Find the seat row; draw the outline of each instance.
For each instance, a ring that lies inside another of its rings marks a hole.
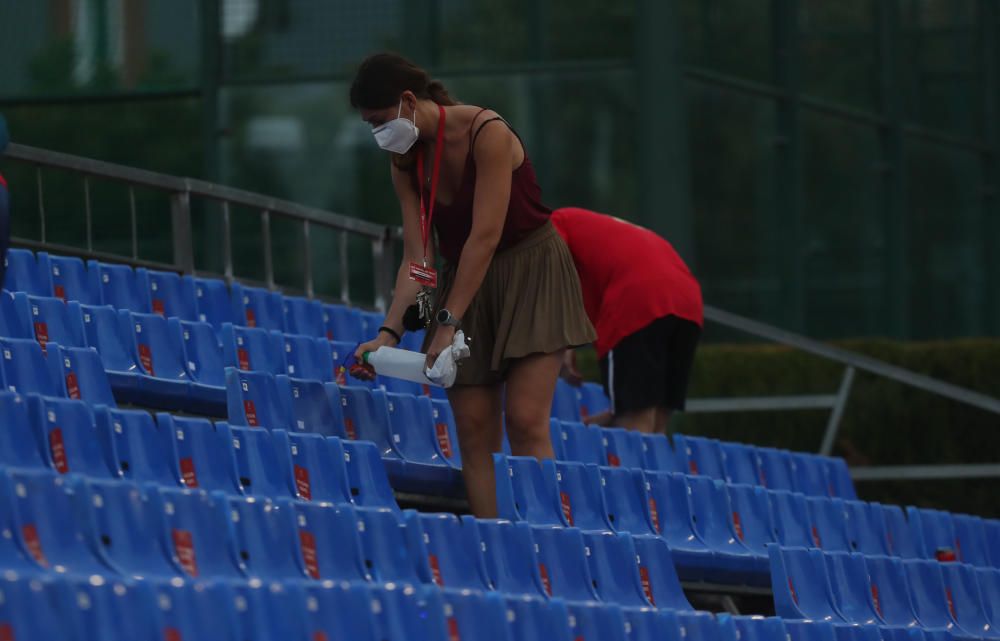
[[[853,499],[857,497],[844,459],[715,440],[706,438],[675,434],[672,441],[663,435],[645,435],[621,428],[603,428],[553,419],[551,424],[554,449],[558,459],[601,465],[631,467],[655,471],[669,471],[706,476],[727,482],[761,486],[770,489],[794,491],[810,495]]]
[[[611,531],[664,538],[672,548],[679,573],[684,579],[733,583],[765,583],[768,566],[767,546],[773,544],[878,555],[912,556],[916,546],[912,525],[900,507],[819,497],[740,484],[727,484],[710,478],[667,472],[644,472],[640,470],[496,455],[498,514],[507,519],[554,526],[572,525],[591,531]],[[977,528],[984,539],[994,542],[989,551],[1000,551],[1000,523],[967,516],[970,528]],[[992,558],[1000,568],[1000,554]]]
[[[356,343],[369,337],[380,321],[380,316],[340,305],[323,304],[318,301],[291,296],[234,283],[230,286],[218,279],[198,278],[142,268],[133,269],[127,265],[88,261],[38,252],[37,256],[28,250],[11,249],[7,256],[6,289],[36,297],[52,297],[91,306],[110,305],[116,309],[178,318],[182,320],[207,322],[218,328],[227,323],[250,327],[256,327]]]
[[[828,621],[840,624],[859,624],[901,629],[919,628],[936,633],[948,633],[957,639],[1000,639],[1000,569],[979,568],[955,562],[941,563],[935,560],[903,560],[887,557],[773,546],[769,549],[772,581],[777,615],[787,618]]]

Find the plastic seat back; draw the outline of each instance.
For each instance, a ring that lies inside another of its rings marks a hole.
[[[747,556],[751,553],[742,542],[734,527],[732,516],[732,508],[726,486],[722,481],[706,477],[696,476],[688,476],[687,481],[690,490],[691,502],[696,521],[696,531],[704,542],[716,553],[733,556]]]
[[[103,263],[95,261],[87,261],[88,271],[96,270],[99,276],[102,303],[120,310],[127,310],[137,313],[151,313],[149,293],[140,288],[135,273],[129,265]]]
[[[3,371],[3,379],[9,391],[25,394],[38,394],[52,397],[61,396],[59,387],[53,379],[40,345],[32,339],[0,338],[0,365]]]
[[[652,471],[669,472],[679,472],[684,471],[678,468],[677,459],[670,441],[667,436],[660,434],[642,434],[644,450],[644,469]]]
[[[602,430],[602,439],[606,455],[605,464],[612,467],[644,468],[644,459],[643,442],[641,433],[623,428],[609,428]]]
[[[559,491],[559,498],[564,518],[568,524],[586,530],[611,530],[611,524],[607,521],[608,511],[604,503],[601,472],[598,466],[566,461],[555,463],[556,475]]]
[[[47,457],[43,458],[41,452],[45,450],[41,445],[33,426],[33,417],[29,409],[28,398],[15,393],[0,391],[0,416],[3,416],[3,429],[0,429],[0,464],[11,467],[48,468]]]
[[[607,458],[604,449],[602,432],[600,428],[592,428],[578,422],[570,422],[562,421],[561,426],[561,439],[563,443],[564,460],[601,465],[606,464]]]
[[[604,602],[617,604],[623,607],[648,607],[652,606],[644,589],[637,562],[638,557],[631,535],[606,532],[590,532],[583,535],[587,553],[588,567],[597,593]]]
[[[505,520],[482,520],[477,523],[484,547],[486,568],[494,589],[505,594],[515,595],[528,594],[536,596],[546,596],[535,553],[531,525],[522,522],[516,523]],[[467,516],[462,519],[472,518]]]
[[[235,641],[239,632],[233,609],[233,598],[228,585],[221,581],[200,581],[196,582],[157,582],[151,585],[165,639],[175,636],[184,641]]]
[[[425,586],[414,588],[398,585],[387,585],[372,589],[382,607],[377,612],[375,617],[379,638],[388,641],[444,641],[450,637],[444,615],[444,604],[439,590]]]
[[[150,499],[162,513],[165,524],[166,539],[164,543],[174,563],[187,575],[193,578],[243,578],[233,543],[229,509],[226,499],[217,493],[210,494],[202,490],[160,488],[150,492]]]
[[[845,460],[839,457],[825,457],[827,469],[827,477],[829,482],[831,496],[851,500],[857,500],[856,490],[852,481],[848,467]]]
[[[462,591],[463,592],[449,591],[442,594],[449,632],[464,640],[473,641],[514,641],[509,635],[506,603],[502,596],[486,592]]]
[[[812,454],[793,452],[791,455],[793,471],[795,475],[795,484],[799,491],[809,496],[817,496],[828,497],[833,496],[826,471],[826,458]]]
[[[977,568],[976,572],[986,616],[994,629],[1000,624],[1000,570],[989,568]]]
[[[239,482],[234,451],[228,430],[220,430],[207,419],[175,417],[166,413],[158,413],[156,417],[158,427],[167,439],[173,443],[169,452],[176,456],[175,472],[183,485],[188,488],[201,488],[211,491],[217,490],[238,495],[243,493]]]
[[[140,372],[139,365],[129,343],[125,337],[117,311],[109,306],[82,306],[81,309],[88,346],[95,348],[98,352],[106,371],[133,376]]]
[[[435,434],[440,451],[446,460],[455,468],[461,468],[461,454],[458,439],[456,422],[449,402],[445,399],[432,399],[432,411],[434,422]]]
[[[731,518],[733,529],[738,539],[750,550],[758,555],[767,555],[766,545],[776,543],[776,533],[773,523],[769,494],[765,488],[759,486],[743,485],[728,485],[728,491],[732,513]]]
[[[577,422],[581,421],[580,410],[580,403],[575,389],[568,383],[564,379],[557,379],[557,384],[553,400],[552,411],[552,416],[556,417],[564,421]]]
[[[19,291],[35,296],[53,296],[51,278],[47,270],[48,262],[46,254],[43,266],[39,264],[33,252],[29,250],[16,248],[9,248],[4,259],[6,268],[4,283],[5,288],[11,291]]]
[[[154,314],[137,314],[122,310],[120,316],[123,329],[127,327],[131,332],[131,337],[126,333],[126,340],[132,339],[133,353],[146,375],[157,379],[186,384],[190,381],[184,351],[184,342],[178,327],[169,325],[166,319]]]
[[[397,514],[390,510],[384,509],[376,510],[368,509],[358,511],[360,536],[367,566],[378,582],[418,583],[429,578],[431,573],[427,565],[426,551],[418,550],[423,541],[409,540],[404,526]]]
[[[666,540],[660,537],[632,537],[636,552],[639,574],[645,596],[655,607],[673,610],[694,610],[681,587],[669,546]]]
[[[581,530],[574,528],[556,528],[542,526],[534,528],[533,534],[543,586],[549,595],[572,601],[591,601],[598,600],[586,558],[586,551]]]
[[[778,490],[797,491],[790,452],[766,447],[757,447],[758,466],[761,474],[762,484],[769,489]]]
[[[731,484],[762,485],[761,477],[755,447],[741,444],[721,442],[720,447],[727,482]]]
[[[294,513],[291,504],[256,498],[230,497],[229,510],[235,544],[242,568],[248,576],[268,580],[306,578],[305,568],[300,554],[299,537]]]
[[[566,525],[560,500],[555,464],[547,461],[540,462],[533,458],[507,456],[500,454],[494,454],[494,462],[497,491],[497,505],[499,517],[515,521],[523,520],[535,525],[550,525],[561,526]]]
[[[303,639],[305,634],[304,626],[305,618],[304,614],[305,604],[301,592],[296,583],[251,581],[246,583],[233,583],[232,588],[234,610],[237,628],[241,630],[241,641],[270,641],[278,639]]]
[[[832,601],[832,590],[826,568],[823,551],[771,546],[768,548],[776,611],[779,616],[786,619],[810,619],[818,621],[843,621],[842,617],[836,610]]]
[[[569,626],[569,616],[565,602],[560,599],[547,600],[525,596],[525,597],[507,597],[509,629],[511,638],[520,641],[573,641],[573,636]]]
[[[953,594],[950,605],[942,574],[943,565],[935,561],[909,559],[903,561],[903,567],[906,573],[912,604],[917,618],[926,628],[942,628],[952,630],[958,626],[952,610],[955,606]]]
[[[880,505],[884,521],[888,550],[891,555],[903,558],[923,558],[922,544],[915,537],[912,529],[901,507],[894,505]]]
[[[102,305],[102,300],[100,278],[98,272],[89,270],[80,258],[49,255],[45,260],[48,265],[51,278],[53,295],[58,298],[68,301],[77,301],[84,305]]]
[[[135,281],[142,296],[148,298],[151,312],[166,317],[172,317],[187,321],[198,321],[197,303],[194,282],[190,276],[182,276],[172,272],[167,272],[137,268],[135,272]]]
[[[290,430],[294,428],[289,421],[290,411],[287,398],[281,394],[274,376],[265,372],[250,372],[227,367],[225,371],[227,404],[229,420],[235,425],[243,425],[268,429],[281,429]]]
[[[830,579],[834,604],[837,610],[847,622],[862,625],[878,625],[882,623],[874,603],[872,590],[864,557],[860,555],[841,552],[825,553],[827,572]]]
[[[61,605],[52,598],[52,594],[59,579],[42,577],[13,573],[0,577],[0,628],[9,639],[58,639],[67,637],[66,622],[57,608]]]
[[[651,473],[646,476],[649,484],[650,512],[657,515],[654,525],[658,527],[660,533],[674,550],[707,554],[709,549],[696,532],[688,486],[684,475],[673,473]]]
[[[397,394],[387,393],[376,390],[375,394],[384,394],[389,415],[392,443],[404,459],[426,465],[443,466],[448,465],[438,446],[432,406],[430,398],[423,396],[417,397],[406,394]]]
[[[330,382],[334,381],[335,365],[332,361],[330,348],[327,339],[301,335],[285,334],[282,339],[284,347],[287,375],[294,378]]]
[[[159,634],[151,616],[153,609],[152,597],[148,586],[115,579],[99,581],[77,576],[53,582],[53,600],[61,622],[70,635],[85,630],[85,639],[99,639],[103,641],[131,641],[151,638],[150,634]]]
[[[981,567],[989,567],[990,561],[987,546],[983,518],[961,514],[954,514],[952,518],[956,536],[956,544],[959,561]]]
[[[306,573],[314,580],[370,581],[371,577],[366,567],[359,531],[359,517],[351,505],[322,505],[314,503],[293,502],[288,504],[294,511],[298,538]]]
[[[787,639],[788,633],[781,618],[766,618],[754,616],[733,616],[730,617],[739,633],[739,640],[744,641],[765,641]]]
[[[218,423],[216,429],[221,432],[229,431],[232,442],[241,486],[245,494],[260,497],[294,497],[287,475],[290,464],[283,450],[279,449],[277,443],[269,432],[249,428],[229,427]]]
[[[245,326],[249,328],[260,328],[285,332],[285,319],[283,297],[278,293],[259,288],[244,286],[234,282],[230,287],[235,316],[238,320],[241,314],[245,319]]]
[[[584,382],[580,389],[582,401],[581,408],[581,414],[583,419],[603,413],[610,409],[610,401],[604,392],[602,385],[598,383],[588,382]]]
[[[324,582],[297,586],[304,594],[305,609],[303,623],[306,629],[308,638],[316,641],[346,639],[361,641],[380,641],[376,634],[372,612],[374,601],[370,587],[362,584]]]
[[[318,380],[305,380],[279,376],[275,380],[276,388],[280,397],[287,400],[290,424],[294,431],[314,433],[326,436],[346,437],[342,408],[339,399],[339,389],[335,397],[328,393],[328,387]]]
[[[688,474],[697,475],[702,475],[717,479],[725,479],[726,475],[724,471],[721,449],[718,441],[707,438],[675,434],[673,438],[675,452],[680,459],[683,470]]]
[[[338,442],[335,448],[329,440],[318,434],[299,434],[276,430],[272,434],[280,461],[286,461],[290,468],[286,476],[290,474],[295,497],[299,500],[341,504],[351,504],[351,492],[343,456],[343,451]]]
[[[289,296],[283,299],[285,322],[285,330],[291,334],[297,334],[317,338],[326,336],[322,305],[319,301]]]
[[[98,439],[94,414],[90,407],[82,401],[37,397],[30,397],[28,402],[31,419],[35,426],[37,436],[46,452],[50,466],[60,474],[75,473],[98,478],[117,476],[109,465],[109,458],[102,450]]]
[[[228,287],[224,281],[215,279],[192,278],[197,308],[197,321],[209,323],[218,330],[224,324],[229,323],[242,325],[245,321],[245,316],[235,316],[231,301]]]
[[[431,580],[440,587],[484,591],[491,589],[482,549],[483,545],[475,521],[461,519],[453,514],[423,514],[413,511],[407,511],[404,516],[408,537],[411,543],[418,542],[414,549],[426,553]]]
[[[222,344],[225,366],[238,368],[243,371],[264,372],[274,375],[287,373],[281,334],[258,328],[239,327],[225,323],[220,330],[220,340]]]
[[[610,604],[570,603],[568,607],[570,614],[571,629],[576,639],[597,639],[611,641],[625,641],[625,619],[621,608]]]
[[[919,626],[911,600],[911,594],[902,560],[885,556],[865,556],[865,563],[868,573],[873,604],[877,613],[887,625],[901,627]]]
[[[660,526],[658,512],[654,518],[646,478],[642,471],[637,469],[611,468],[603,467],[601,471],[602,482],[604,493],[604,504],[607,509],[606,521],[618,532],[628,532],[634,535],[651,534],[658,534]]]
[[[785,491],[771,491],[770,495],[775,529],[775,537],[778,543],[787,547],[802,547],[807,548],[818,547],[818,542],[814,537],[810,523],[806,501],[803,495]]]
[[[982,594],[975,570],[972,566],[958,563],[942,563],[940,567],[949,611],[962,629],[982,638],[1000,638],[1000,632],[992,626],[987,616]]]
[[[29,296],[21,292],[14,294],[14,307],[23,317],[22,322],[27,324],[31,336],[35,338],[45,351],[46,343],[53,342],[66,347],[83,347],[87,345],[80,304],[74,301],[65,302],[57,298]]]
[[[219,387],[225,387],[225,363],[222,346],[212,326],[208,323],[184,321],[177,319],[170,319],[169,324],[175,327],[174,332],[179,332],[183,340],[184,354],[191,380],[197,383]]]
[[[0,473],[0,531],[11,534],[0,538],[0,563],[10,573],[32,576],[38,573],[40,562],[45,562],[44,551],[39,542],[37,547],[29,548],[22,545],[23,542],[37,540],[38,533],[30,530],[32,526],[31,521],[27,523],[29,530],[23,530],[15,512],[15,492],[10,475],[3,469]],[[9,612],[5,612],[6,599],[0,599],[0,623],[10,623],[12,618]],[[0,593],[11,586],[0,575]],[[40,470],[32,470],[50,476],[51,472]]]
[[[848,532],[850,514],[842,500],[813,496],[806,499],[810,520],[812,536],[816,547],[829,551],[849,552],[852,548]]]
[[[951,514],[942,511],[929,509],[919,509],[911,506],[907,508],[907,520],[914,535],[922,544],[922,550],[920,556],[924,558],[935,558],[940,554],[951,554],[956,559],[960,560],[960,547],[958,543]]]
[[[108,450],[114,455],[113,467],[123,478],[137,482],[151,482],[166,486],[179,486],[179,481],[172,464],[176,457],[173,440],[163,433],[149,413],[143,410],[122,410],[97,407],[94,412],[100,441],[110,446]]]
[[[65,396],[71,399],[84,401],[92,405],[116,406],[116,401],[99,354],[92,348],[62,347],[55,344],[46,358],[51,377],[60,392],[59,396]]]
[[[4,337],[25,339],[34,338],[34,333],[30,325],[30,313],[23,305],[16,302],[15,294],[3,289],[0,293],[0,336]]]
[[[346,435],[351,439],[371,440],[379,450],[381,456],[388,458],[401,458],[393,442],[392,431],[386,392],[379,390],[372,390],[364,387],[352,386],[339,387],[340,397]]]
[[[341,449],[346,466],[352,499],[356,506],[391,509],[398,512],[399,508],[386,474],[385,467],[377,449],[372,443],[345,441],[330,436],[331,447],[335,450]]]
[[[844,507],[847,514],[847,530],[849,546],[851,551],[869,555],[885,555],[889,553],[886,542],[885,523],[881,506],[877,504],[871,504],[860,501],[844,501]]]

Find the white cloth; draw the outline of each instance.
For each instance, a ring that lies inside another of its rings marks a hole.
[[[450,388],[456,380],[458,367],[457,362],[471,355],[470,347],[466,344],[465,333],[460,330],[455,333],[453,344],[441,352],[431,368],[426,368],[425,374],[430,381],[445,388]]]

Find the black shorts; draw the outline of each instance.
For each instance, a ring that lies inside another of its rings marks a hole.
[[[617,414],[643,410],[653,407],[664,407],[675,410],[684,410],[690,373],[701,330],[698,324],[672,315],[668,315],[625,337],[600,361],[602,379],[605,391],[611,400],[611,410]]]

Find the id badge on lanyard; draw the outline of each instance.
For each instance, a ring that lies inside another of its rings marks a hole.
[[[424,256],[422,262],[409,262],[409,278],[423,286],[423,289],[418,297],[422,318],[429,320],[432,306],[429,304],[430,290],[437,288],[438,279],[437,270],[432,266],[428,264],[427,252],[439,178],[446,115],[443,107],[439,105],[439,122],[436,137],[436,143],[430,188],[430,204],[424,204],[424,173],[423,148],[418,148],[417,153],[418,188],[420,199],[420,222]]]

